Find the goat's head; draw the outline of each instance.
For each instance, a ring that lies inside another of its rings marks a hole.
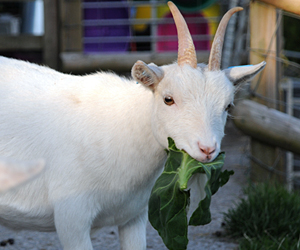
[[[208,65],[201,64],[197,64],[196,54],[193,42],[185,20],[177,8],[172,2],[168,2],[171,11],[177,28],[179,46],[177,63],[165,66],[159,67],[154,64],[148,65],[141,61],[139,61],[133,66],[132,73],[134,79],[152,89],[155,98],[152,119],[152,125],[155,136],[161,145],[167,148],[167,137],[173,138],[177,147],[184,150],[194,158],[203,162],[208,162],[213,160],[217,156],[220,151],[221,141],[224,135],[224,128],[226,121],[228,110],[233,101],[236,86],[249,80],[265,67],[265,62],[253,66],[233,67],[229,69],[220,70],[220,64],[225,30],[230,17],[236,12],[243,8],[237,7],[230,10],[225,14],[220,23],[213,42]]]

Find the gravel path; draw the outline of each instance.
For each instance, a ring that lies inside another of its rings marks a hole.
[[[188,250],[202,249],[207,250],[233,250],[238,248],[237,243],[225,237],[222,237],[222,230],[223,213],[230,208],[234,207],[234,203],[242,196],[242,188],[247,182],[246,174],[247,168],[245,167],[248,163],[242,153],[243,149],[247,143],[247,138],[237,131],[232,124],[232,121],[229,121],[226,127],[226,135],[222,144],[222,150],[226,151],[225,168],[234,170],[235,174],[231,177],[230,181],[213,196],[211,206],[212,218],[212,222],[206,226],[194,227],[189,227],[189,241]],[[45,233],[26,231],[15,232],[0,226],[0,241],[12,238],[15,240],[15,244],[2,247],[0,245],[0,249],[9,250],[58,250],[62,249],[56,233]],[[94,250],[115,250],[119,249],[117,227],[102,228],[97,234],[92,237]],[[157,232],[148,223],[147,236],[147,249],[160,250],[167,250]],[[220,234],[221,236],[216,236]]]

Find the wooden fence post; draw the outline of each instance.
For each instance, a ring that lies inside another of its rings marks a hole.
[[[270,5],[260,3],[254,0],[250,5],[250,48],[251,46],[250,55],[250,64],[256,64],[264,60],[268,63],[260,75],[255,78],[252,82],[251,87],[256,93],[265,97],[271,100],[278,100],[276,69],[276,41],[277,17],[276,8]],[[264,181],[271,180],[282,181],[284,180],[283,176],[279,176],[262,167],[263,164],[270,166],[280,171],[284,171],[283,162],[279,149],[275,147],[264,144],[252,138],[251,141],[251,155],[258,161],[252,161],[251,168],[251,179],[254,181]],[[262,100],[262,99],[255,98],[254,100],[271,108],[276,108],[276,104]],[[260,161],[262,164],[258,164]]]
[[[54,69],[58,69],[59,67],[59,60],[58,27],[58,0],[44,0],[44,19],[45,17],[44,24],[45,30],[43,48],[43,60],[46,65]]]
[[[59,1],[59,5],[60,25],[61,25],[60,34],[61,52],[74,51],[81,52],[83,48],[82,43],[83,34],[82,27],[82,19],[83,21],[82,12],[82,6],[81,8],[82,0],[63,0]]]

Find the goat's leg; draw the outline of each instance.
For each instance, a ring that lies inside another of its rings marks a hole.
[[[148,211],[146,208],[142,213],[129,221],[125,224],[118,227],[119,231],[119,234],[121,250],[146,250],[146,226],[148,215]]]
[[[55,205],[54,212],[54,216],[56,229],[59,238],[64,250],[91,250],[93,249],[90,236],[91,225],[94,217],[93,211],[88,210],[88,203],[85,199],[81,199],[77,196],[76,200],[70,200],[62,201]]]

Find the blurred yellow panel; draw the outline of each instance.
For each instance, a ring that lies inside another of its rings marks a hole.
[[[137,7],[136,15],[136,19],[140,19],[151,18],[151,6],[149,5],[145,5]],[[143,32],[146,28],[147,24],[146,23],[144,24],[139,24],[133,25],[134,30],[135,30],[139,32]]]
[[[212,17],[216,17],[220,16],[220,6],[218,4],[214,4],[209,7],[202,10],[202,12],[203,16],[207,18]],[[216,32],[218,26],[218,22],[210,21],[208,22],[209,28],[209,34],[214,35]],[[212,44],[212,39],[211,42]]]
[[[166,5],[162,6],[159,6],[157,10],[157,17],[159,18],[163,17],[168,13],[170,12],[169,7]]]

